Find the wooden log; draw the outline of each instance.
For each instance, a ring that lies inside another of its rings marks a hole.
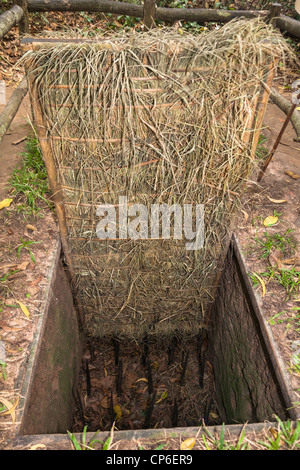
[[[19,6],[18,5],[14,5],[11,9],[3,13],[0,17],[0,39],[8,32],[9,32],[11,28],[19,23],[22,18],[24,14],[24,13],[23,9]]]
[[[277,3],[272,3],[270,7],[270,11],[268,16],[267,19],[270,23],[274,24],[274,19],[280,16],[281,12],[281,4]]]
[[[275,104],[286,114],[288,114],[291,108],[292,104],[287,100],[279,93],[274,89],[272,88],[271,90],[270,97],[274,103]],[[300,113],[295,109],[290,119],[295,131],[296,131],[297,136],[294,140],[297,142],[300,142]]]
[[[149,30],[155,27],[156,11],[156,7],[155,0],[144,0],[144,1],[143,22],[145,27],[145,30]]]
[[[144,6],[109,0],[67,0],[63,1],[59,0],[28,0],[28,9],[30,12],[49,11],[81,11],[98,12],[131,16],[140,18],[144,18]],[[156,10],[156,19],[170,22],[183,21],[195,21],[200,23],[211,22],[219,22],[224,23],[238,17],[252,18],[257,17],[267,17],[269,10],[226,10],[193,8],[172,8],[158,7]]]
[[[5,135],[19,108],[23,100],[26,95],[28,90],[26,77],[25,76],[16,89],[15,89],[2,113],[0,117],[0,143]]]
[[[28,0],[15,0],[16,5],[18,5],[22,8],[24,13],[18,25],[19,27],[19,33],[20,35],[25,34],[29,32],[29,23],[28,4]]]
[[[285,31],[291,35],[300,38],[300,22],[295,19],[288,17],[284,15],[279,16],[281,17],[274,19],[276,27],[280,29],[281,31]]]

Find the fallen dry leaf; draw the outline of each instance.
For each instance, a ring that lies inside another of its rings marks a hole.
[[[1,201],[0,204],[0,209],[2,209],[6,207],[9,207],[13,199],[5,199]]]
[[[196,439],[194,438],[189,438],[187,439],[181,443],[180,448],[180,450],[192,450],[196,442]]]
[[[35,444],[29,447],[29,450],[35,450],[42,449],[46,449],[46,445],[41,443],[37,443],[39,444]]]
[[[292,172],[288,170],[284,170],[287,175],[294,179],[298,179],[299,177],[299,175],[295,174]]]
[[[262,287],[262,294],[263,298],[266,293],[266,289],[265,284],[263,280],[258,274],[254,273],[252,273],[259,281],[261,283]]]
[[[277,223],[278,219],[278,217],[274,216],[269,216],[265,218],[263,224],[266,226],[271,226]]]
[[[36,229],[36,227],[30,224],[27,224],[26,227],[28,230],[35,231]]]
[[[22,264],[17,265],[17,269],[20,270],[25,270],[27,267],[29,263],[29,261],[25,261],[21,263]]]
[[[30,286],[34,286],[43,280],[43,277],[41,276],[31,282],[30,285]]]
[[[282,257],[282,252],[279,250],[275,250],[274,252],[270,253],[269,260],[271,266],[276,266],[281,267],[282,262],[280,258]]]
[[[249,217],[249,215],[246,211],[242,210],[241,211],[244,215],[244,219],[246,223]]]
[[[30,316],[29,310],[27,308],[23,303],[17,300],[16,301],[20,306],[23,312],[28,319]]]
[[[271,198],[272,197],[267,196],[270,201],[274,203],[279,204],[287,202],[287,200],[283,199],[279,200]]]
[[[7,400],[3,397],[0,397],[0,401],[6,406],[7,410],[7,411],[0,413],[0,417],[5,415],[10,414],[12,418],[12,421],[15,422],[15,410],[17,406],[19,401],[19,396],[17,399],[14,405],[13,405]]]

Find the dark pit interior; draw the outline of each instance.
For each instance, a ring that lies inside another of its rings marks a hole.
[[[197,426],[203,417],[206,423],[218,423],[214,392],[214,382],[212,364],[207,351],[207,333],[199,331],[199,337],[189,341],[158,341],[145,339],[144,344],[126,343],[116,341],[104,341],[90,346],[84,355],[79,381],[80,400],[78,396],[73,429],[76,433],[82,431],[82,426],[86,424],[90,430],[109,430],[115,421],[117,429],[137,429]]]
[[[260,313],[237,242],[233,236],[229,247],[218,289],[217,297],[210,312],[207,331],[201,328],[193,338],[184,338],[179,341],[167,341],[145,338],[141,344],[117,341],[110,338],[93,342],[83,340],[76,321],[76,315],[68,282],[61,264],[58,265],[52,287],[53,295],[49,307],[23,411],[20,435],[65,433],[67,429],[81,433],[86,425],[89,431],[108,431],[115,421],[116,430],[128,430],[195,427],[203,423],[207,426],[221,424],[256,423],[274,419],[274,413],[283,420],[291,417],[288,410],[290,406],[289,395],[280,372],[277,357],[273,353],[270,336]]]

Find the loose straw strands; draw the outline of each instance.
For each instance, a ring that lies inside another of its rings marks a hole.
[[[255,165],[253,143],[259,130],[256,110],[262,99],[261,81],[267,80],[274,71],[276,60],[293,56],[279,32],[259,19],[233,21],[216,31],[198,35],[180,34],[171,29],[158,28],[142,34],[124,33],[89,43],[45,45],[26,54],[29,76],[34,85],[31,91],[40,102],[64,203],[69,246],[74,265],[75,279],[79,300],[86,312],[86,327],[90,335],[98,337],[111,335],[139,340],[146,335],[195,335],[205,322],[203,314],[214,297],[220,257],[248,177]],[[117,209],[119,196],[127,196],[128,204],[142,203],[150,210],[151,203],[204,204],[205,243],[201,250],[187,251],[183,240],[146,239],[132,240],[116,238],[104,241],[97,239],[96,228],[99,219],[95,213],[99,204],[113,204]]]

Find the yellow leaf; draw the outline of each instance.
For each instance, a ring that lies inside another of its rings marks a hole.
[[[248,220],[249,216],[249,215],[246,211],[242,210],[240,211],[244,214],[245,222]]]
[[[290,177],[294,179],[298,179],[299,177],[299,175],[295,174],[292,172],[288,170],[285,170],[285,173],[290,176]]]
[[[137,380],[135,381],[137,382],[147,382],[149,381],[145,378],[141,378]]]
[[[36,229],[36,227],[30,224],[27,224],[26,227],[28,230],[35,231]]]
[[[272,198],[268,196],[267,196],[270,201],[277,204],[284,203],[288,201],[284,199],[280,200],[277,200]]]
[[[116,405],[113,407],[115,414],[115,420],[118,421],[121,419],[122,415],[122,410],[120,405]]]
[[[274,216],[269,216],[266,218],[265,219],[263,223],[266,226],[270,226],[274,225],[278,221],[278,217]]]
[[[265,284],[263,280],[260,276],[255,273],[252,274],[260,281],[260,282],[262,286],[262,295],[263,297],[266,293],[266,289]]]
[[[189,438],[187,439],[181,443],[180,448],[180,450],[192,450],[196,442],[196,439],[194,438]]]
[[[29,450],[45,449],[46,449],[46,445],[41,443],[37,443],[39,444],[35,444],[31,446],[30,446]]]
[[[28,319],[30,315],[30,314],[26,306],[21,302],[17,300],[16,302],[19,304],[23,312],[26,316]]]
[[[5,199],[1,201],[0,204],[0,209],[2,209],[6,207],[9,207],[13,199]]]
[[[210,412],[210,416],[211,414],[212,418],[217,419],[218,417],[218,415],[216,413],[212,412]]]
[[[0,401],[9,409],[7,411],[0,413],[0,417],[11,413],[12,421],[15,422],[15,410],[17,406],[19,401],[19,396],[17,399],[14,405],[12,405],[9,401],[2,397],[0,397]]]
[[[160,402],[168,397],[168,391],[166,390],[161,394],[160,398],[156,401],[156,404]]]

